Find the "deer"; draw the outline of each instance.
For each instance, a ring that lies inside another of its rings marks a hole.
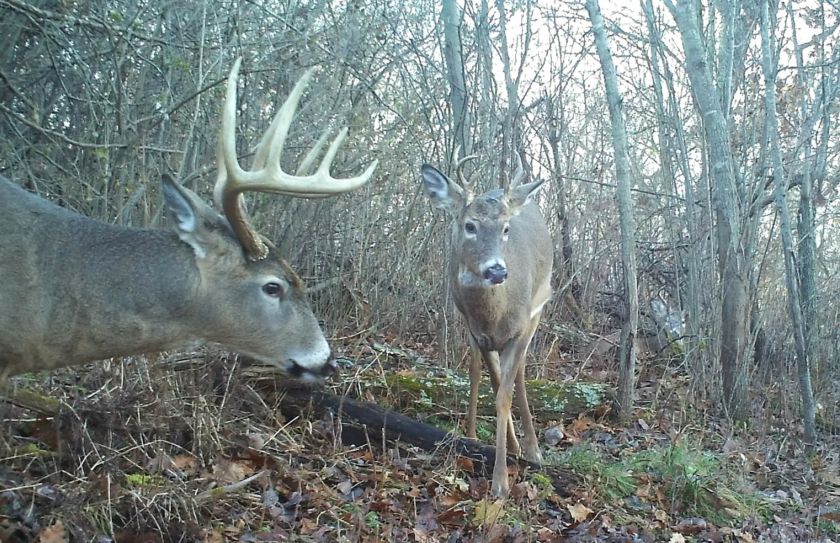
[[[422,185],[432,204],[447,213],[451,219],[450,287],[457,308],[467,325],[470,354],[469,370],[470,394],[466,420],[467,438],[476,439],[477,406],[483,365],[487,368],[496,397],[495,459],[491,488],[492,495],[503,498],[509,491],[506,452],[518,456],[523,452],[526,460],[542,465],[542,458],[526,394],[525,379],[526,353],[540,321],[542,310],[552,294],[550,281],[553,257],[553,243],[544,219],[533,198],[543,184],[542,180],[522,184],[525,173],[518,155],[518,168],[505,189],[494,189],[479,195],[474,192],[474,184],[463,176],[463,165],[477,156],[471,155],[461,159],[456,166],[458,183],[428,163],[421,166]],[[517,400],[524,433],[521,448],[515,433],[511,413],[514,390]]]
[[[282,373],[306,381],[326,378],[336,369],[329,346],[307,300],[303,282],[270,241],[260,236],[251,224],[244,205],[244,192],[265,192],[305,198],[321,198],[358,189],[370,180],[377,165],[375,160],[359,176],[337,179],[330,175],[331,165],[348,132],[344,127],[334,139],[313,173],[308,173],[329,138],[327,131],[307,154],[294,174],[286,173],[279,164],[285,140],[300,99],[315,70],[309,68],[293,88],[262,137],[250,169],[242,169],[236,150],[237,81],[242,58],[236,60],[228,76],[217,151],[217,175],[213,193],[217,212],[193,192],[164,174],[161,181],[163,197],[172,228],[138,228],[104,223],[53,204],[5,178],[0,178],[0,383],[19,373],[48,370],[111,358],[176,349],[197,342],[214,343],[280,369]]]

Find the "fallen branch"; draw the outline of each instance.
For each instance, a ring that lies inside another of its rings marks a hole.
[[[202,504],[208,501],[218,499],[224,496],[241,490],[248,486],[251,482],[255,481],[269,474],[269,470],[263,470],[243,480],[227,485],[219,487],[215,487],[202,492],[195,496],[194,500],[196,504]]]
[[[458,436],[421,421],[381,407],[375,404],[360,401],[344,396],[339,396],[326,391],[301,388],[286,388],[281,403],[284,413],[288,416],[297,416],[311,408],[318,417],[329,411],[340,421],[342,442],[349,445],[358,445],[368,443],[379,443],[382,439],[395,444],[401,443],[416,446],[428,452],[436,452],[442,449],[447,449],[458,455],[472,460],[485,476],[492,473],[495,462],[495,448],[474,440]],[[558,468],[537,465],[524,459],[507,456],[506,460],[508,464],[546,473],[553,477],[555,489],[562,494],[566,494],[571,474]]]

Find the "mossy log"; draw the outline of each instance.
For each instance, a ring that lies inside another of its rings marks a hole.
[[[377,382],[364,384],[377,398],[387,398],[393,408],[403,412],[425,412],[444,411],[454,413],[465,413],[469,397],[469,378],[461,373],[437,368],[430,368],[387,374]],[[614,398],[613,392],[604,384],[581,382],[560,382],[540,379],[526,381],[529,403],[534,414],[539,420],[571,420],[581,414],[607,410]],[[486,375],[480,386],[478,412],[482,415],[495,415],[494,393]]]

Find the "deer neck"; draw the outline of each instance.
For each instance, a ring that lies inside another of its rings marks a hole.
[[[512,293],[508,282],[496,285],[491,285],[463,266],[457,266],[454,275],[453,292],[457,308],[465,318],[471,333],[481,347],[486,350],[499,350],[515,333],[511,324],[516,321],[513,314],[516,310],[515,305],[510,303]]]
[[[110,227],[101,229],[96,236],[87,236],[91,243],[86,252],[88,259],[54,274],[63,275],[65,284],[79,283],[69,290],[74,294],[54,304],[51,308],[44,307],[45,315],[72,315],[73,318],[56,319],[67,323],[73,329],[44,339],[44,345],[48,350],[64,353],[67,359],[83,361],[162,350],[179,346],[179,339],[187,335],[192,310],[189,293],[195,288],[198,278],[191,249],[172,232],[161,230]],[[100,287],[94,290],[84,286],[95,281]],[[61,359],[47,352],[46,359]],[[148,264],[153,258],[156,262],[155,267]]]

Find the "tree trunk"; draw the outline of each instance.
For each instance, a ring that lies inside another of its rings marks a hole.
[[[675,5],[669,0],[665,1],[673,14],[679,29],[686,57],[685,68],[689,79],[696,105],[702,117],[712,183],[716,235],[718,246],[718,266],[721,289],[721,334],[720,357],[724,408],[734,420],[746,419],[746,393],[748,389],[748,374],[746,366],[746,353],[749,342],[749,300],[748,291],[749,277],[748,258],[743,246],[737,188],[725,111],[709,70],[710,60],[704,51],[693,2],[681,1]]]
[[[558,131],[558,125],[563,126],[563,122],[556,112],[554,98],[550,96],[545,96],[545,103],[548,128],[547,140],[550,148],[553,166],[553,177],[551,182],[553,191],[557,198],[554,211],[560,226],[560,251],[555,251],[556,264],[554,267],[559,275],[557,283],[569,287],[561,291],[563,312],[560,317],[565,321],[574,321],[580,326],[585,328],[586,321],[580,306],[580,283],[574,267],[571,231],[567,208],[565,183],[561,171],[562,158],[559,146],[560,138]]]
[[[464,74],[464,66],[461,52],[462,44],[460,34],[460,11],[454,0],[442,0],[442,6],[441,17],[444,29],[444,44],[443,51],[447,69],[447,79],[449,83],[450,93],[449,97],[453,120],[453,139],[460,148],[463,157],[472,153],[471,122],[469,114],[468,96]]]
[[[456,436],[444,430],[374,404],[363,402],[344,396],[338,396],[327,391],[304,388],[290,388],[283,391],[282,408],[285,415],[290,418],[297,417],[311,408],[317,417],[322,417],[327,411],[337,419],[341,442],[349,445],[382,444],[386,441],[393,444],[407,443],[431,453],[456,454],[476,463],[475,470],[486,477],[493,472],[496,456],[494,446],[486,445],[476,440]],[[541,466],[521,458],[506,456],[508,466],[517,466],[546,474],[550,477],[555,490],[561,495],[568,495],[577,478],[572,473],[559,467]]]
[[[827,131],[831,125],[825,104],[832,100],[825,92],[819,92],[813,103],[813,108],[809,115],[807,104],[808,93],[803,93],[800,109],[802,118],[809,121],[802,130],[799,147],[802,167],[797,225],[799,256],[797,260],[800,285],[800,300],[803,316],[803,329],[806,349],[810,363],[815,364],[812,339],[816,326],[816,301],[817,297],[816,264],[815,215],[813,199],[813,175],[820,176],[825,172],[819,170],[820,165],[826,162],[820,158],[825,157],[828,135],[824,136],[819,149],[813,149],[811,135],[817,120],[821,116],[818,112],[823,111],[823,130]],[[798,41],[795,25],[791,25],[791,33],[797,66],[799,84],[805,89],[808,85],[802,49]],[[824,75],[819,84],[821,91],[832,89],[832,84]],[[788,15],[793,19],[793,6],[787,6]],[[816,62],[824,64],[826,58],[817,58]],[[812,161],[811,156],[817,157]]]
[[[672,222],[676,227],[673,237],[675,242],[682,242],[683,238],[688,241],[688,250],[686,255],[675,250],[675,257],[682,262],[685,269],[685,296],[681,298],[680,309],[685,317],[684,360],[697,380],[702,380],[703,375],[702,364],[698,359],[697,339],[700,332],[698,317],[702,314],[700,298],[699,274],[700,249],[697,240],[699,230],[696,218],[694,182],[688,165],[684,164],[682,170],[684,182],[685,207],[681,219],[678,214]],[[655,99],[660,163],[665,180],[664,184],[676,195],[678,192],[674,168],[677,161],[686,156],[685,152],[674,152],[680,147],[678,141],[682,141],[682,136],[676,128],[668,128],[681,122],[679,118],[670,119],[667,115],[666,99],[664,94],[662,68],[659,61],[663,57],[661,37],[656,27],[652,0],[645,0],[642,5],[647,26],[650,45],[651,74]],[[667,71],[667,62],[663,62],[664,67]]]
[[[775,28],[775,21],[771,21],[768,4],[768,0],[763,0],[761,8],[761,33],[762,69],[764,77],[766,117],[768,124],[768,134],[773,168],[774,194],[780,217],[780,230],[782,241],[786,288],[788,296],[788,307],[791,318],[798,361],[798,371],[803,407],[804,437],[806,448],[813,448],[816,442],[815,405],[810,373],[810,365],[805,337],[805,331],[799,295],[799,285],[796,278],[795,251],[790,214],[786,198],[787,182],[785,176],[780,141],[775,91],[776,79],[776,62],[772,55],[775,48],[775,40],[771,37],[770,28]]]
[[[622,98],[619,91],[616,71],[608,45],[603,20],[597,0],[587,0],[586,5],[591,21],[597,49],[603,73],[611,122],[617,183],[617,197],[621,235],[621,247],[624,284],[624,302],[626,319],[622,322],[620,351],[618,396],[619,416],[626,421],[632,413],[634,395],[636,354],[634,341],[638,326],[638,295],[636,273],[635,240],[635,231],[632,202],[630,189],[632,176],[626,130],[623,115],[621,110]]]
[[[441,8],[441,17],[444,28],[443,54],[447,69],[447,78],[450,90],[449,97],[452,114],[453,139],[460,156],[453,156],[453,161],[470,154],[472,149],[471,124],[469,117],[468,96],[464,71],[460,30],[461,22],[461,14],[455,0],[443,0]],[[454,332],[459,320],[452,295],[450,274],[443,274],[444,310],[440,313],[437,326],[443,349],[443,365],[449,368],[458,360],[458,334]],[[445,244],[445,258],[452,258],[452,252],[449,246],[451,242],[447,234]],[[450,264],[446,261],[445,265],[448,269]]]
[[[501,58],[507,96],[508,106],[504,121],[503,138],[503,143],[501,151],[502,163],[502,172],[513,168],[506,168],[505,163],[512,155],[511,151],[514,153],[519,152],[522,141],[519,128],[519,124],[517,120],[520,104],[517,85],[511,74],[511,64],[506,29],[507,17],[504,0],[496,0],[496,6],[499,13],[499,53]]]

